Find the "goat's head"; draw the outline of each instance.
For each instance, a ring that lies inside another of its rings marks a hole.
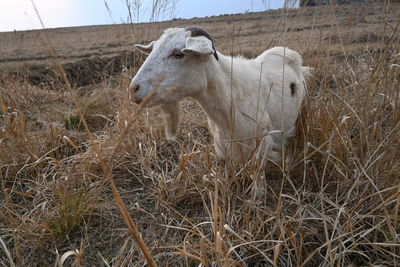
[[[129,88],[133,93],[136,103],[140,103],[147,96],[152,95],[146,106],[150,107],[161,104],[173,104],[185,97],[194,95],[207,86],[206,72],[207,70],[207,62],[218,58],[212,38],[206,31],[199,27],[191,27],[189,28],[177,28],[167,29],[161,37],[157,40],[152,42],[148,45],[135,45],[136,48],[149,55],[133,79]]]

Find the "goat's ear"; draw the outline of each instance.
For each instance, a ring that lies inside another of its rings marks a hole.
[[[135,44],[134,47],[138,49],[140,51],[146,54],[150,54],[152,50],[155,43],[155,41],[152,41],[151,43],[147,45]]]
[[[214,53],[214,49],[212,47],[212,41],[207,38],[203,36],[198,36],[196,37],[187,37],[186,42],[186,46],[183,50],[182,48],[182,53],[187,54],[211,55]]]

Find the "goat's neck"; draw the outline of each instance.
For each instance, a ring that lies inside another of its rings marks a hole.
[[[234,120],[236,111],[235,104],[235,92],[239,83],[235,82],[241,77],[233,77],[232,65],[232,58],[218,53],[219,61],[214,60],[210,60],[207,71],[207,76],[208,84],[207,88],[195,96],[194,97],[202,107],[211,121],[216,125],[219,130],[224,135],[232,134],[235,126]]]

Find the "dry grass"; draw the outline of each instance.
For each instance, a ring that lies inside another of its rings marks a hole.
[[[359,9],[349,6],[337,9],[307,8],[296,11],[270,11],[257,20],[260,14],[210,18],[216,27],[209,30],[217,37],[217,45],[224,51],[240,52],[252,56],[270,45],[285,44],[304,53],[306,64],[314,67],[316,72],[309,82],[308,103],[300,133],[303,137],[294,167],[288,173],[276,166],[267,166],[267,193],[263,199],[252,201],[250,188],[256,165],[233,168],[216,161],[204,114],[197,105],[189,101],[183,103],[182,121],[177,141],[167,141],[164,136],[161,115],[158,110],[142,110],[132,103],[126,90],[134,68],[95,84],[70,90],[61,82],[50,85],[35,86],[23,78],[13,78],[4,74],[0,77],[0,239],[0,263],[5,266],[94,265],[143,266],[145,261],[117,208],[108,179],[112,177],[129,214],[133,217],[156,263],[161,266],[324,266],[400,266],[400,160],[400,77],[399,6],[385,8],[373,5]],[[217,28],[226,24],[227,18],[238,21],[230,33],[219,32]]]

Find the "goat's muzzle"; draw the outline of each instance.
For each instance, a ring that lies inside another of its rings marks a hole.
[[[132,92],[133,99],[136,104],[140,104],[141,103],[143,99],[137,96],[135,96],[136,92],[140,89],[140,85],[139,84],[135,84],[129,87],[129,91],[133,91]]]

